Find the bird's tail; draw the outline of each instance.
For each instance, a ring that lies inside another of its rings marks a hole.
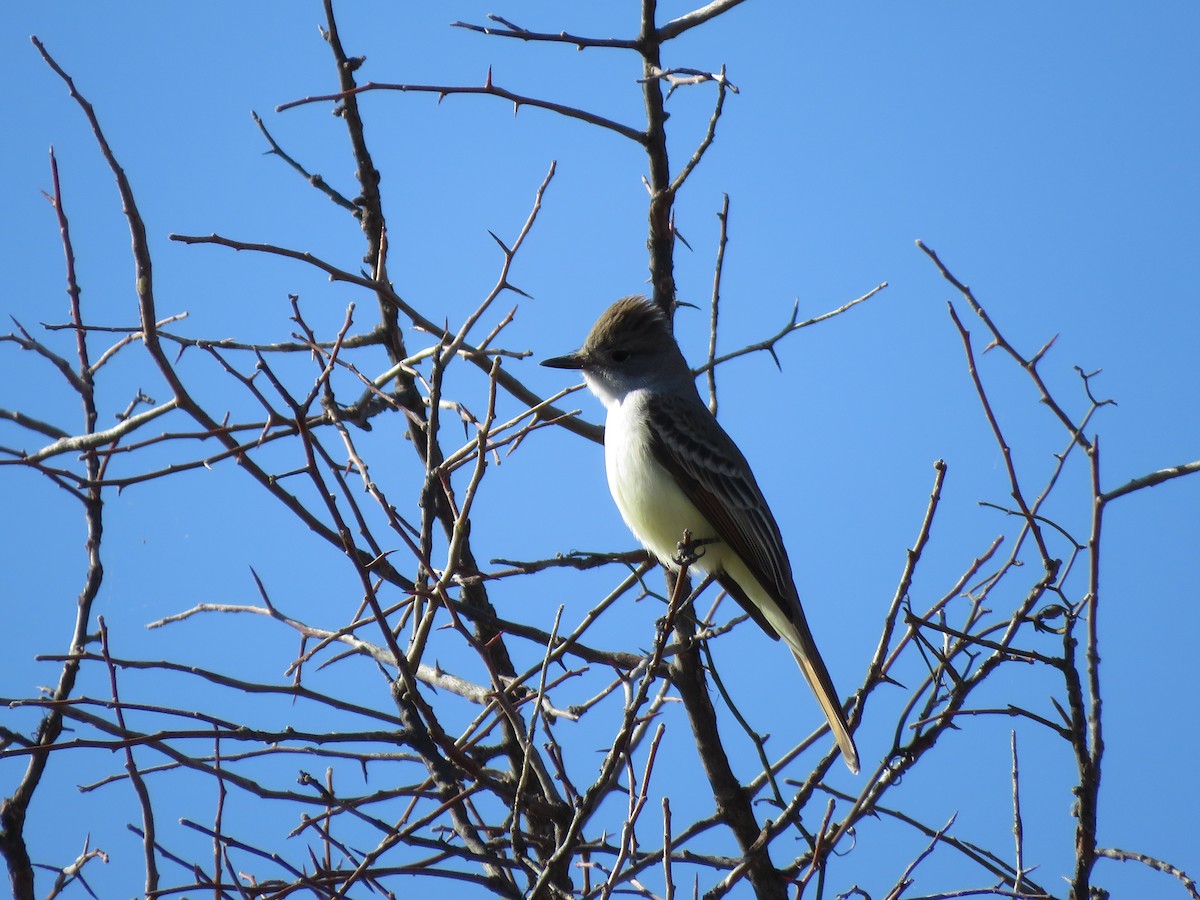
[[[846,764],[853,774],[859,774],[859,757],[836,691],[828,671],[810,638],[807,643],[811,646],[804,647],[805,641],[798,634],[784,636],[825,716]]]
[[[718,576],[720,584],[770,636],[782,638],[792,651],[813,693],[822,709],[846,764],[853,774],[859,773],[859,757],[833,682],[817,648],[798,600],[793,596],[789,602],[777,600],[758,584],[742,564],[744,578],[740,581],[722,570]],[[755,585],[755,596],[768,599],[752,599],[742,587],[743,582]]]

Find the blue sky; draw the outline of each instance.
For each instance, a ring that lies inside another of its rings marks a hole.
[[[1073,416],[1087,408],[1074,367],[1102,371],[1093,388],[1119,403],[1098,413],[1105,487],[1200,456],[1195,350],[1200,316],[1191,270],[1200,240],[1200,168],[1196,166],[1199,8],[1190,3],[1069,5],[857,2],[788,5],[751,2],[673,45],[667,64],[715,70],[724,64],[741,93],[729,97],[714,146],[679,198],[676,224],[693,248],[676,254],[680,298],[707,305],[722,193],[731,196],[720,349],[728,351],[777,331],[798,301],[802,318],[832,309],[887,280],[888,289],[848,315],[789,337],[779,348],[782,372],[762,353],[721,369],[721,419],[751,460],[787,538],[811,621],[838,685],[849,691],[875,648],[880,621],[924,511],[936,458],[950,466],[933,545],[913,587],[914,606],[928,605],[1009,522],[976,501],[1007,502],[1003,465],[980,411],[945,304],[959,299],[913,242],[922,238],[976,294],[1012,342],[1028,353],[1059,334],[1041,372]],[[0,38],[0,73],[11,90],[0,187],[5,312],[29,327],[67,319],[61,249],[49,204],[48,146],[57,152],[88,314],[98,324],[134,324],[132,269],[118,197],[80,114],[27,39],[37,33],[90,99],[135,190],[152,239],[160,314],[190,313],[180,330],[194,336],[284,340],[293,328],[287,294],[300,294],[313,324],[331,334],[356,295],[297,265],[168,242],[167,233],[216,234],[306,249],[354,270],[363,249],[347,215],[269,156],[249,113],[255,109],[290,153],[353,196],[344,131],[324,103],[275,114],[276,104],[334,89],[318,4],[24,4],[8,10]],[[520,301],[507,342],[540,358],[572,350],[608,301],[645,288],[645,157],[622,138],[486,97],[433,98],[388,93],[362,99],[390,218],[391,273],[403,295],[433,318],[460,321],[494,282],[499,260],[488,231],[514,236],[552,159],[559,168],[512,280],[536,299],[502,298],[493,319]],[[1107,512],[1101,621],[1107,745],[1100,841],[1200,870],[1191,811],[1200,805],[1194,666],[1200,481],[1192,477],[1119,500]],[[102,611],[126,655],[194,658],[214,667],[243,664],[276,679],[293,648],[263,623],[210,623],[146,633],[143,624],[201,602],[253,602],[249,565],[293,605],[312,616],[344,587],[334,552],[308,548],[296,525],[229,471],[129,490],[111,502]],[[630,35],[634,13],[614,5],[347,3],[340,26],[349,53],[368,57],[361,80],[477,85],[491,66],[496,83],[640,125],[639,69],[632,55],[493,39],[447,26],[499,12],[534,30]],[[80,518],[64,495],[28,473],[1,469],[4,634],[0,693],[22,697],[57,675],[34,654],[62,652],[84,564]],[[568,550],[632,546],[604,487],[600,449],[546,432],[489,476],[486,498],[509,512],[477,528],[482,557],[534,558]],[[938,749],[940,782],[915,777],[900,792],[940,823],[958,808],[964,836],[1008,848],[1008,719],[991,721]],[[1070,851],[1070,760],[1062,747],[1022,730],[1029,842],[1042,882],[1056,888]],[[980,358],[1019,463],[1035,486],[1067,442],[1025,378],[996,351]],[[0,407],[38,410],[65,429],[78,429],[78,405],[36,360],[0,345]],[[78,812],[78,834],[43,819],[29,826],[38,859],[65,862],[125,788],[78,796],[65,765],[45,788]],[[747,697],[795,676],[786,654],[745,629],[724,650],[726,678]],[[673,165],[683,162],[707,124],[714,93],[711,85],[680,89],[670,100]],[[1096,880],[1117,895],[1183,895],[1166,877],[1103,861]],[[118,828],[95,882],[127,894],[139,885],[137,845]],[[100,389],[104,410],[118,412],[136,389],[163,390],[131,351]],[[703,358],[707,315],[683,310],[676,325],[686,356]],[[1054,513],[1086,533],[1086,485],[1070,483]],[[632,650],[650,643],[654,611],[642,604],[621,620]],[[193,360],[188,371],[216,405],[231,387]],[[514,370],[546,395],[567,384],[529,361]],[[860,880],[890,885],[920,843],[898,845],[893,867]],[[549,625],[561,596],[507,608]],[[868,713],[864,752],[885,739],[887,722]],[[36,447],[29,436],[4,425],[0,445]],[[0,789],[7,795],[21,767],[0,762]],[[594,422],[600,405],[580,394],[575,402]],[[664,19],[689,7],[660,3]],[[982,324],[966,319],[982,350]],[[96,772],[119,765],[95,756]]]

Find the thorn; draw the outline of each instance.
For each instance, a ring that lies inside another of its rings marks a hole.
[[[488,233],[492,238],[502,249],[506,256],[511,256],[512,252],[498,236],[488,228]]]
[[[1055,333],[1034,355],[1030,361],[1030,366],[1036,366],[1043,356],[1048,352],[1058,339],[1059,335]]]
[[[675,222],[675,214],[673,209],[669,221],[669,231],[676,237],[692,252],[692,247],[683,235],[676,227]]]
[[[489,65],[485,82],[485,89],[493,89],[492,69]]]

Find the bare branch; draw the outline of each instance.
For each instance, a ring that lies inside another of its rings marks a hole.
[[[1190,462],[1159,470],[1134,479],[1122,486],[1102,494],[1101,499],[1106,503],[1117,498],[1142,489],[1155,486],[1179,477],[1200,471],[1200,459]]]
[[[270,133],[257,113],[252,111],[253,120],[269,144],[271,149],[267,153],[277,156],[302,176],[312,186],[328,196],[335,204],[352,213],[357,212],[357,206],[334,189],[318,174],[310,173],[298,162],[283,150]]]
[[[1042,402],[1051,410],[1082,448],[1088,450],[1089,443],[1081,431],[1053,398],[1037,369],[1037,365],[1053,343],[1053,339],[1045,344],[1032,358],[1024,357],[1005,339],[981,305],[977,301],[969,287],[958,280],[948,269],[933,250],[919,240],[915,243],[934,263],[943,277],[959,291],[971,308],[983,321],[993,337],[994,345],[1003,348],[1032,378],[1040,393]]]
[[[668,41],[693,28],[706,23],[727,12],[740,4],[743,0],[714,0],[704,6],[668,22],[657,30],[657,37],[660,42]]]
[[[706,367],[710,410],[716,417],[718,410],[714,362],[716,355],[721,277],[723,272],[725,250],[728,239],[728,224],[729,202],[728,194],[723,194],[722,209],[717,213],[720,226],[710,307],[709,344]]]
[[[778,365],[778,358],[775,353],[775,345],[791,333],[837,316],[870,299],[888,286],[888,282],[882,282],[863,295],[850,301],[835,309],[803,321],[797,321],[798,313],[798,300],[794,305],[789,322],[774,335],[761,341],[746,346],[740,349],[712,359],[703,366],[693,369],[694,374],[699,375],[733,359],[756,352],[764,351],[769,352]]]
[[[1184,870],[1160,859],[1145,854],[1114,848],[1098,848],[1096,852],[1098,856],[1123,862],[1128,861],[1138,862],[1152,869],[1172,876],[1181,882],[1182,887],[1193,900],[1200,900],[1200,889],[1195,878],[1188,876]]]
[[[115,426],[106,430],[83,435],[63,437],[53,443],[18,460],[0,461],[0,466],[6,463],[35,463],[63,453],[92,450],[117,441],[122,437],[136,430],[148,422],[179,407],[175,398],[150,410],[126,418]]]
[[[439,102],[446,97],[458,95],[484,95],[495,96],[513,103],[514,115],[523,106],[541,109],[608,130],[637,143],[644,144],[646,139],[643,132],[612,120],[577,108],[529,96],[520,95],[494,84],[490,68],[483,86],[430,85],[368,82],[346,91],[321,95],[312,95],[276,106],[276,112],[282,112],[302,105],[321,102],[338,102],[363,93],[377,91],[390,91],[437,94]]]
[[[573,44],[578,50],[593,48],[638,49],[638,42],[630,39],[600,38],[572,34],[565,31],[554,33],[530,31],[515,24],[509,20],[498,15],[489,13],[487,19],[498,24],[502,27],[485,26],[458,21],[452,22],[451,26],[491,36],[514,38],[524,41]]]

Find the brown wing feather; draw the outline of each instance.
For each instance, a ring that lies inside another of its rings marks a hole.
[[[727,545],[745,562],[751,573],[768,592],[769,598],[795,627],[793,653],[830,726],[849,769],[857,774],[859,766],[858,755],[835,687],[813,639],[797,595],[791,569],[780,531],[744,456],[697,396],[656,395],[649,401],[647,411],[656,425],[651,431],[651,442],[657,461],[666,468]],[[716,573],[717,580],[766,633],[777,639],[779,635],[740,584],[722,573]]]
[[[789,620],[799,625],[804,622],[780,530],[742,453],[698,399],[659,395],[649,400],[647,411],[657,425],[652,431],[652,442],[657,460],[668,470],[715,529],[718,535],[745,563]],[[775,634],[757,610],[748,608],[744,591],[729,591],[768,633]]]

